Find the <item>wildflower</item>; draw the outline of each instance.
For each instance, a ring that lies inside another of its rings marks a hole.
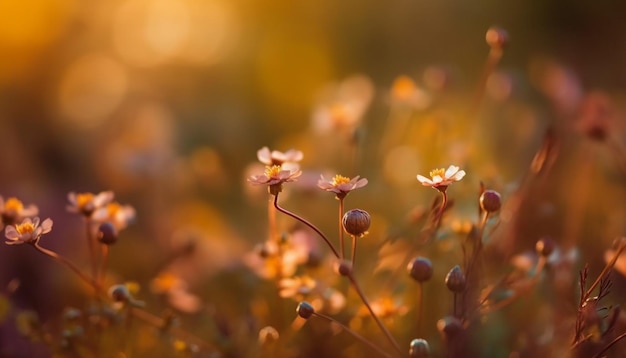
[[[340,175],[336,175],[330,180],[326,180],[322,174],[317,185],[320,189],[335,193],[337,198],[340,199],[344,198],[350,191],[364,187],[368,182],[368,180],[359,176],[357,176],[351,179]]]
[[[291,182],[296,180],[302,173],[299,169],[291,170],[293,169],[284,169],[280,166],[275,165],[271,166],[266,166],[266,169],[263,175],[254,175],[248,178],[249,182],[256,185],[268,185],[271,194],[276,195],[282,190],[282,184],[286,182]]]
[[[95,221],[101,223],[110,222],[114,226],[116,230],[121,230],[127,227],[128,223],[134,219],[135,215],[135,211],[133,207],[129,205],[122,205],[117,202],[110,202],[94,211],[90,217]]]
[[[68,199],[71,203],[66,207],[69,212],[80,213],[89,218],[95,211],[109,203],[113,200],[114,194],[112,191],[105,191],[95,195],[92,193],[80,193],[70,192],[68,195]]]
[[[50,232],[52,228],[53,222],[49,217],[40,224],[39,216],[34,218],[35,219],[26,218],[19,224],[7,226],[5,233],[6,238],[11,241],[6,241],[6,243],[10,245],[28,243],[35,244],[43,234]]]
[[[425,177],[421,175],[417,175],[417,179],[425,186],[429,186],[441,191],[445,191],[450,184],[456,181],[460,181],[465,175],[465,171],[458,169],[460,168],[451,164],[445,172],[443,168],[432,170],[429,174],[431,179]]]
[[[5,201],[0,195],[0,215],[2,219],[0,223],[0,230],[6,225],[12,225],[20,221],[24,218],[28,217],[32,217],[38,214],[38,208],[32,204],[26,207],[24,205],[20,200],[14,197],[10,197]]]
[[[299,168],[297,163],[301,161],[303,157],[303,153],[297,150],[291,149],[285,152],[281,152],[276,150],[270,151],[269,147],[264,147],[257,151],[257,157],[260,162],[268,166],[275,166],[273,165],[281,166],[285,165],[285,169],[291,169],[296,170]]]

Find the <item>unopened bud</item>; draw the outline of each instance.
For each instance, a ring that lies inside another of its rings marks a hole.
[[[342,223],[345,231],[352,235],[357,237],[361,236],[365,234],[369,228],[371,223],[371,218],[368,212],[360,209],[352,209],[345,213],[343,217]]]
[[[493,213],[501,209],[501,197],[499,193],[493,190],[485,190],[481,195],[479,199],[481,209],[489,213]]]
[[[299,316],[305,319],[307,319],[311,317],[315,312],[313,306],[309,303],[305,301],[303,301],[298,304],[296,311]]]
[[[429,259],[422,257],[416,257],[413,261],[409,263],[407,268],[410,276],[419,283],[427,281],[432,277],[433,273],[433,269],[431,261]]]
[[[463,331],[463,325],[461,321],[457,317],[451,316],[447,316],[437,321],[437,327],[442,336],[446,339],[451,339],[458,335],[459,333]]]
[[[352,270],[352,263],[346,260],[339,260],[335,265],[335,271],[342,276],[348,276],[350,275]]]
[[[460,293],[464,291],[466,284],[466,278],[459,265],[455,265],[449,272],[445,278],[445,282],[448,289],[452,292],[456,293]]]
[[[114,225],[110,222],[105,222],[100,225],[98,230],[97,237],[99,241],[103,244],[108,245],[112,245],[117,242],[118,236],[117,230]]]
[[[427,341],[423,339],[413,339],[410,344],[410,348],[409,353],[410,358],[428,358],[430,355],[430,350],[429,345]]]

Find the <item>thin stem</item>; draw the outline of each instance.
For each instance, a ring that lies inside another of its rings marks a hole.
[[[398,352],[404,357],[405,354],[388,330],[377,316],[373,310],[366,297],[362,291],[355,278],[351,269],[347,276],[350,282],[357,293],[375,321],[387,339]]]
[[[355,235],[351,235],[352,237],[352,267],[354,267],[355,263],[356,252],[357,246],[357,239]]]
[[[272,241],[278,241],[277,227],[276,220],[276,210],[274,207],[273,203],[273,199],[270,197],[268,201],[268,228],[269,240]]]
[[[64,265],[72,271],[87,284],[93,287],[97,295],[106,296],[106,293],[102,287],[95,281],[83,273],[71,262],[67,259],[53,251],[40,246],[38,242],[33,244],[33,247],[38,251],[45,255],[50,257]],[[133,316],[134,316],[146,323],[159,328],[163,327],[165,320],[149,312],[135,306],[132,311]],[[205,341],[177,327],[172,327],[170,330],[172,334],[206,349],[215,349]]]
[[[599,358],[606,352],[614,345],[618,343],[621,339],[626,338],[626,332],[625,332],[618,336],[606,346],[599,352],[592,357],[595,358]]]
[[[108,266],[109,251],[110,249],[108,245],[106,244],[101,244],[102,256],[102,262],[101,269],[98,281],[100,285],[104,284],[104,282],[106,278],[106,273]]]
[[[498,47],[492,47],[490,50],[484,66],[483,72],[481,76],[480,80],[476,89],[475,96],[473,103],[469,110],[469,118],[472,118],[476,115],[482,101],[484,99],[488,80],[490,75],[494,72],[503,54],[502,48]]]
[[[344,232],[343,227],[342,220],[344,213],[344,201],[343,203],[344,198],[338,198],[339,202],[339,233],[340,241],[341,259],[345,259],[345,253],[344,236]]]
[[[421,337],[421,330],[423,315],[423,306],[424,308],[423,299],[423,284],[422,282],[418,282],[418,287],[419,291],[418,296],[418,306],[417,327],[417,337]]]
[[[274,198],[274,207],[279,211],[299,221],[307,226],[316,232],[326,243],[332,251],[335,256],[340,260],[340,256],[339,254],[332,244],[324,234],[314,225],[305,219],[283,208],[278,205],[278,194],[276,194]]]
[[[88,243],[88,247],[92,272],[92,278],[97,281],[98,277],[98,273],[97,254],[97,249],[94,244],[94,240],[92,236],[91,225],[91,220],[89,217],[85,217],[86,237]]]
[[[32,244],[35,249],[59,262],[67,267],[76,274],[84,281],[94,288],[96,291],[96,293],[100,292],[102,289],[100,285],[93,279],[84,274],[83,272],[71,262],[62,256],[53,251],[40,246],[38,242]]]
[[[586,292],[585,291],[584,299],[581,299],[581,303],[591,296],[593,290],[599,285],[601,281],[608,273],[612,269],[620,255],[626,247],[626,239],[622,237],[619,246],[610,262],[608,262],[600,274]]]
[[[442,202],[439,209],[435,219],[436,224],[435,227],[438,228],[441,223],[442,217],[448,200],[446,191],[439,191],[442,195]]]
[[[354,337],[358,340],[367,345],[381,355],[385,357],[394,357],[387,353],[367,339],[340,322],[329,316],[320,313],[314,312],[313,315],[327,320],[328,321],[338,325],[343,329]]]

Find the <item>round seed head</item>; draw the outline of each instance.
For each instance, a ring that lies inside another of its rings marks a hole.
[[[103,244],[108,245],[112,245],[117,242],[118,236],[117,230],[114,225],[110,222],[105,222],[100,225],[98,229],[97,237],[99,241]]]
[[[312,305],[305,301],[303,301],[298,304],[296,311],[299,316],[305,319],[309,318],[313,315],[315,311]]]
[[[429,345],[427,341],[423,339],[413,339],[410,344],[409,354],[410,358],[428,358],[430,355],[430,350]]]
[[[429,259],[422,257],[418,257],[409,263],[407,267],[409,274],[412,278],[418,282],[423,282],[428,281],[432,277],[433,273],[433,269],[431,261]]]
[[[458,293],[462,292],[465,288],[466,284],[466,278],[459,265],[455,265],[449,272],[445,278],[445,282],[447,287],[451,292]]]
[[[371,218],[368,212],[360,209],[352,209],[345,213],[343,217],[342,223],[345,231],[352,235],[359,237],[365,234],[369,228],[371,223]]]
[[[479,200],[481,209],[489,213],[497,212],[501,207],[501,197],[499,193],[493,190],[485,190],[481,195]]]

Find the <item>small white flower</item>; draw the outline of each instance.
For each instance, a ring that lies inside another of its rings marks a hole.
[[[444,168],[432,170],[429,174],[431,178],[427,178],[421,175],[417,175],[417,179],[425,186],[429,186],[438,189],[442,189],[454,182],[459,181],[466,175],[465,171],[461,170],[458,166],[450,165],[448,169],[444,171]]]
[[[39,216],[34,218],[35,219],[26,218],[19,224],[11,225],[6,227],[5,234],[6,238],[11,241],[6,241],[6,244],[11,245],[29,243],[36,243],[42,235],[51,231],[53,222],[49,217],[40,224]]]
[[[70,203],[67,207],[68,212],[81,213],[89,218],[93,212],[111,202],[114,197],[114,193],[111,191],[105,191],[95,195],[92,193],[80,193],[70,192],[68,195],[68,199]]]

